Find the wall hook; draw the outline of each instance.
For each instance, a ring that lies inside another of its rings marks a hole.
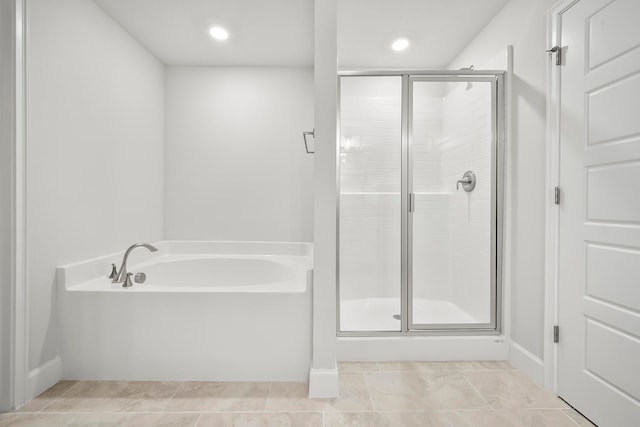
[[[303,131],[303,136],[305,147],[306,153],[309,154],[313,154],[316,152],[314,151],[310,151],[309,148],[308,143],[307,136],[311,136],[311,137],[315,138],[314,131],[315,133],[315,129],[311,130],[313,131]]]

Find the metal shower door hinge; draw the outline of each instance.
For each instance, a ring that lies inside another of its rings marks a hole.
[[[560,187],[558,186],[557,185],[554,189],[554,201],[555,205],[559,205],[560,203]]]
[[[551,53],[555,53],[556,55],[556,65],[560,65],[562,64],[561,57],[562,48],[559,46],[555,46],[550,49],[549,49],[544,52]]]
[[[559,325],[554,325],[553,330],[553,341],[554,343],[558,343],[559,341]]]

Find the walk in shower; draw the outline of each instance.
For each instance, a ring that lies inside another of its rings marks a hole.
[[[500,331],[500,277],[502,217],[503,73],[498,71],[462,70],[429,72],[342,72],[339,77],[339,110],[340,150],[339,154],[338,335],[370,335],[492,333]]]

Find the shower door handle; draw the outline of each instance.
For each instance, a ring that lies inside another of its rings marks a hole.
[[[415,193],[409,193],[409,213],[411,213],[415,212]]]

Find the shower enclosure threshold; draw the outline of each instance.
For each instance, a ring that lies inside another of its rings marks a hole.
[[[398,315],[400,308],[400,300],[396,298],[363,298],[359,299],[346,300],[341,303],[341,325],[342,331],[400,331],[401,325]],[[454,303],[444,300],[414,298],[414,322],[422,324],[466,324],[479,323],[478,319]]]

